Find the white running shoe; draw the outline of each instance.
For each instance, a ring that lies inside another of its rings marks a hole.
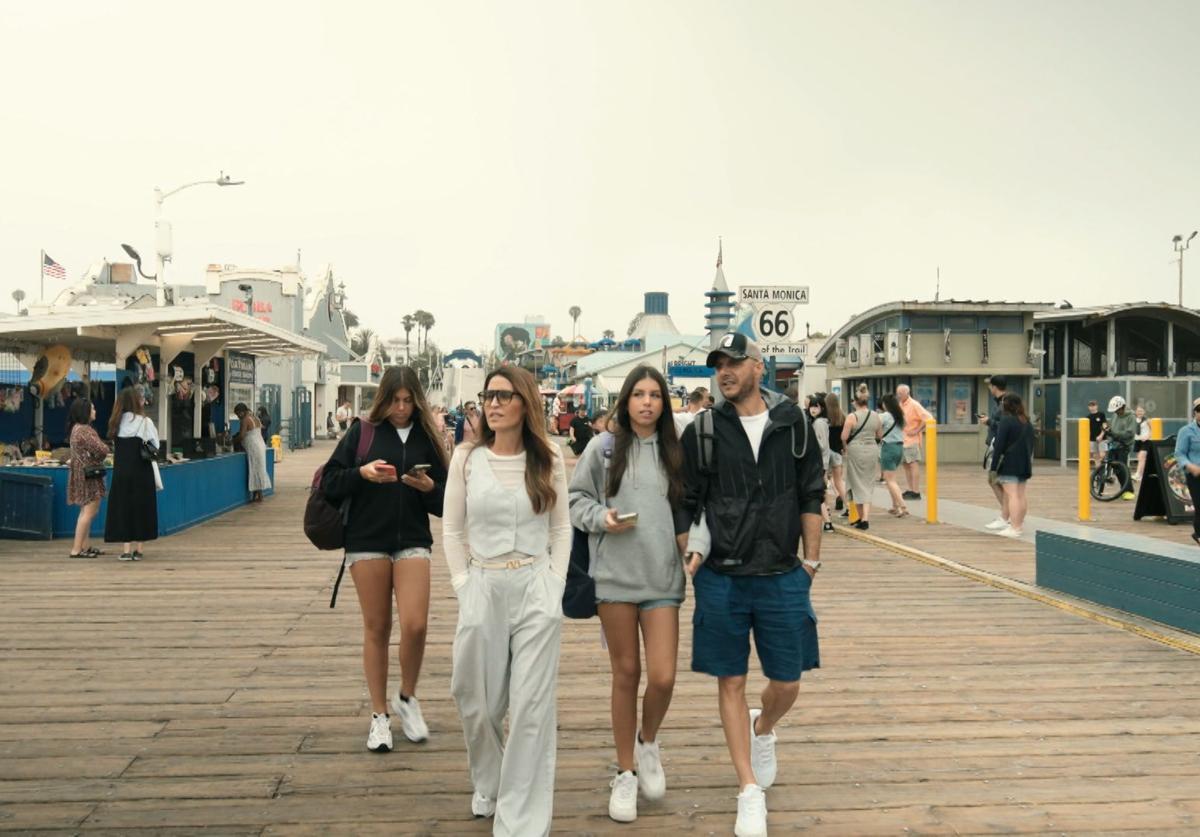
[[[644,743],[639,737],[635,744],[635,759],[637,767],[638,785],[644,798],[651,801],[661,799],[665,795],[666,787],[665,773],[662,765],[658,742]]]
[[[1013,539],[1020,539],[1024,533],[1021,529],[1017,529],[1009,525],[1004,529],[996,533],[1000,536]]]
[[[420,709],[419,702],[415,696],[411,697],[406,701],[400,699],[399,690],[390,698],[389,703],[392,713],[400,718],[403,733],[408,740],[415,743],[425,742],[429,735],[429,731]]]
[[[755,735],[755,722],[761,714],[761,709],[752,709],[749,714],[750,720],[751,754],[752,767],[757,783],[757,787],[764,790],[770,787],[775,781],[777,770],[777,761],[775,753],[775,747],[777,736],[774,731],[767,735]]]
[[[767,837],[767,811],[764,792],[762,788],[756,785],[747,785],[737,797],[738,808],[734,831],[735,837]]]
[[[479,818],[488,818],[494,816],[496,807],[496,801],[476,791],[473,795],[471,808],[473,816]]]
[[[390,717],[386,714],[380,714],[372,713],[372,717],[367,744],[369,750],[378,753],[384,753],[390,751],[393,745],[392,733],[390,726]]]
[[[984,526],[987,530],[996,531],[1002,530],[1010,525],[1009,521],[1001,517],[999,517]]]
[[[612,789],[608,811],[610,818],[618,822],[634,822],[637,818],[637,807],[638,779],[631,770],[617,773],[610,785]]]

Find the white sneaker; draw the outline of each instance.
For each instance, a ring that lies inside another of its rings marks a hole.
[[[737,797],[738,809],[734,831],[735,837],[764,837],[768,834],[766,821],[767,817],[767,811],[764,792],[762,788],[756,785],[747,785]]]
[[[374,752],[383,753],[390,751],[393,745],[392,735],[390,725],[390,717],[386,714],[380,714],[372,713],[372,717],[367,744],[369,750]]]
[[[496,807],[496,801],[476,791],[473,795],[471,808],[473,816],[479,818],[486,818],[494,816]]]
[[[984,526],[987,530],[996,531],[1002,530],[1010,525],[1009,521],[1001,517],[999,517]]]
[[[611,782],[612,793],[611,793],[608,811],[610,818],[618,822],[634,822],[637,817],[638,778],[630,771],[625,771],[617,774]]]
[[[757,787],[764,790],[770,787],[775,781],[777,770],[777,762],[775,752],[775,747],[777,736],[773,730],[769,735],[756,735],[754,731],[756,721],[761,714],[761,709],[752,709],[749,714],[750,718],[751,756],[752,767],[757,783]]]
[[[638,784],[643,797],[648,800],[659,800],[665,795],[666,785],[665,773],[662,766],[658,742],[648,743],[641,742],[640,737],[635,744],[635,759],[637,767]]]
[[[419,702],[415,696],[411,697],[406,701],[400,699],[399,690],[390,698],[389,703],[392,713],[400,718],[403,733],[408,740],[415,743],[425,742],[429,735],[429,731],[420,709]]]
[[[1004,529],[996,533],[1000,536],[1013,539],[1020,539],[1024,533],[1021,529],[1017,529],[1009,525]]]

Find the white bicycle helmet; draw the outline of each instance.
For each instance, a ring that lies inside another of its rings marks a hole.
[[[1116,412],[1122,409],[1126,406],[1126,401],[1120,396],[1113,396],[1108,403],[1107,412]]]

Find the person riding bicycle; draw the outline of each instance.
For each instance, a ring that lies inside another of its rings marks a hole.
[[[1109,400],[1108,413],[1112,416],[1106,426],[1105,435],[1110,441],[1110,448],[1107,455],[1110,462],[1128,463],[1131,448],[1137,432],[1137,421],[1132,412],[1128,410],[1125,399],[1120,396],[1114,396]],[[1127,490],[1123,495],[1125,499],[1133,499],[1133,493]]]

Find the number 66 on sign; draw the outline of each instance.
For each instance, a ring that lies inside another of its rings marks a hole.
[[[756,340],[764,356],[804,355],[805,347],[803,335],[796,333],[797,319],[795,308],[799,305],[807,305],[809,301],[809,288],[805,286],[741,286],[739,290],[739,302],[753,306],[752,325]]]

